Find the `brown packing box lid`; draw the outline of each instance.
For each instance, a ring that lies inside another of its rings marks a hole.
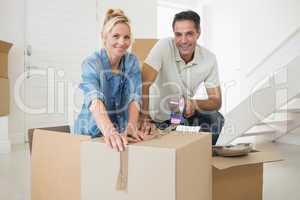
[[[8,53],[10,49],[12,46],[12,44],[7,42],[1,41],[0,39],[0,77],[3,78],[8,78]]]
[[[281,161],[283,160],[281,155],[277,152],[275,146],[271,144],[264,144],[266,145],[261,145],[255,148],[259,151],[250,153],[246,156],[236,157],[213,157],[212,164],[214,167],[220,170],[227,169],[233,167],[245,165],[261,163],[272,162]]]
[[[0,40],[0,52],[4,53],[8,53],[11,47],[12,47],[12,43],[10,43]]]
[[[152,48],[156,43],[159,40],[155,39],[135,39],[135,40],[132,46],[132,51],[138,58],[142,63],[146,58]]]
[[[69,125],[64,125],[64,126],[48,127],[34,128],[28,129],[28,133],[27,131],[28,136],[30,152],[32,152],[32,143],[34,130],[37,129],[46,130],[51,131],[55,133],[70,133],[70,129]]]

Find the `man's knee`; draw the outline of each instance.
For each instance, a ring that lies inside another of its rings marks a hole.
[[[222,114],[218,112],[201,112],[197,113],[197,118],[200,118],[202,122],[200,125],[204,131],[209,131],[215,134],[219,135],[223,127],[225,120]]]

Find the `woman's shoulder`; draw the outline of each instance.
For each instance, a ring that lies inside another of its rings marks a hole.
[[[100,53],[97,51],[96,51],[92,53],[83,59],[83,63],[90,64],[98,64],[96,63],[101,62]]]
[[[97,72],[98,73],[103,70],[104,66],[103,68],[104,63],[103,62],[103,58],[101,56],[101,52],[97,51],[96,51],[92,53],[85,58],[82,63],[82,68],[91,68]]]

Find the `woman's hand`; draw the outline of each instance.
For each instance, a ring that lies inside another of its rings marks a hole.
[[[120,151],[124,151],[126,146],[127,146],[128,142],[126,137],[125,137],[119,133],[118,132],[118,131],[114,129],[114,130],[111,131],[111,133],[105,134],[104,137],[105,142],[107,146],[120,152]]]

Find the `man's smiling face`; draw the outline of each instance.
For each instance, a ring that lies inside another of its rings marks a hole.
[[[176,21],[174,25],[173,30],[175,37],[175,43],[183,60],[188,61],[192,58],[197,42],[198,39],[200,35],[200,30],[198,31],[193,21],[189,20],[179,20],[181,21]]]

